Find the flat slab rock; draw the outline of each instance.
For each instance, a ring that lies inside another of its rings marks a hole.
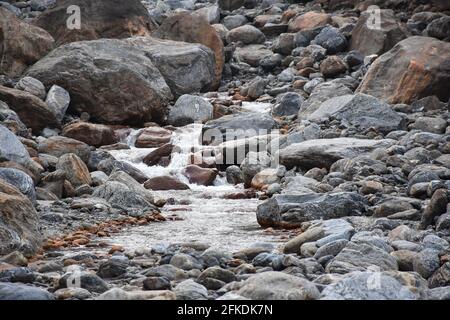
[[[264,227],[298,228],[303,222],[320,219],[326,220],[339,218],[347,216],[361,215],[365,213],[367,204],[365,198],[356,193],[350,192],[342,192],[331,194],[318,194],[314,193],[298,195],[277,195],[259,205],[257,209],[257,219],[259,224]]]
[[[365,153],[369,153],[378,148],[386,148],[396,143],[396,141],[391,139],[376,140],[349,138],[336,138],[332,139],[317,139],[305,141],[300,143],[293,144],[279,151],[280,163],[288,168],[299,167],[308,170],[315,167],[322,168],[330,168],[332,164],[341,159],[346,158],[352,158]]]

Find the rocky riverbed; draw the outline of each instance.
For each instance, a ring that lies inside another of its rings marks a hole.
[[[363,299],[450,300],[450,128],[450,6],[447,1],[368,0],[364,1],[205,0],[97,0],[93,6],[89,0],[0,1],[0,299],[76,300],[219,299],[292,299],[296,300]]]

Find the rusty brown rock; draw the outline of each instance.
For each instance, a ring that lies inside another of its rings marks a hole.
[[[150,18],[146,9],[139,0],[98,0],[94,1],[88,0],[58,0],[57,4],[52,8],[46,10],[32,23],[48,31],[55,39],[58,45],[71,42],[86,40],[93,40],[103,38],[127,38],[133,36],[144,36],[149,35],[151,31],[155,29],[155,25]],[[67,21],[70,16],[66,11],[71,5],[75,5],[81,8],[81,29],[76,29],[70,30],[67,26]]]
[[[189,186],[175,178],[170,176],[162,176],[158,177],[155,177],[148,180],[144,183],[144,187],[147,189],[156,190],[186,190],[190,189]]]
[[[193,183],[206,186],[211,185],[214,181],[218,173],[217,169],[202,168],[196,165],[188,165],[184,170],[183,175],[187,177],[190,183]]]
[[[331,17],[329,14],[311,11],[304,14],[299,15],[289,21],[288,28],[289,32],[297,32],[303,30],[307,30],[326,25],[331,23]]]
[[[149,166],[152,166],[157,164],[161,161],[160,160],[166,157],[170,156],[174,148],[174,145],[167,143],[162,146],[151,152],[145,157],[144,156],[143,162]]]
[[[89,160],[91,152],[90,147],[86,143],[70,138],[62,136],[56,136],[46,139],[39,143],[38,149],[40,153],[43,153],[58,157],[68,153],[73,153],[80,157],[85,163]]]
[[[144,129],[138,136],[134,145],[139,148],[155,148],[160,147],[167,143],[169,143],[172,135],[172,131],[159,127],[149,127]]]
[[[25,125],[33,130],[33,132],[38,133],[46,127],[58,127],[58,121],[53,111],[48,107],[46,103],[37,97],[27,92],[20,90],[9,88],[4,86],[0,86],[0,99],[8,104],[8,106],[18,114],[21,120]]]
[[[117,138],[112,127],[107,125],[89,123],[85,122],[77,122],[69,125],[63,128],[62,135],[71,138],[81,141],[89,145],[93,146],[98,147],[106,145],[110,145],[118,142]]]
[[[358,89],[357,92],[368,94],[393,104],[402,103],[408,104],[416,100],[429,96],[435,95],[442,101],[448,101],[450,97],[450,92],[448,89],[448,83],[450,83],[450,43],[427,37],[414,36],[406,39],[397,44],[395,47],[381,56],[373,63]]]
[[[0,7],[0,73],[5,74],[10,77],[19,77],[25,69],[44,56],[53,49],[54,43],[53,37],[46,31],[38,27],[29,24],[20,20],[11,12],[4,8]]]
[[[41,243],[41,237],[39,229],[39,222],[37,213],[33,206],[32,202],[17,189],[5,181],[0,179],[0,256],[5,255],[17,250],[28,256],[35,254]]]
[[[60,157],[56,167],[57,170],[62,170],[65,174],[66,178],[75,188],[84,184],[91,185],[92,183],[91,177],[88,169],[86,165],[76,154],[69,153]]]

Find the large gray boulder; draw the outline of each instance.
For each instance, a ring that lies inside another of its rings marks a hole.
[[[227,115],[215,120],[208,121],[203,127],[204,142],[207,143],[211,142],[209,138],[213,136],[216,143],[220,143],[229,140],[244,138],[248,138],[269,133],[273,129],[277,129],[279,126],[277,122],[268,114],[264,113],[241,113],[237,114]]]
[[[71,96],[70,110],[78,113],[86,112],[90,115],[92,120],[108,123],[139,123],[150,120],[155,121],[162,120],[167,104],[172,97],[170,90],[161,74],[146,54],[131,44],[123,40],[109,39],[100,39],[100,40],[76,42],[61,46],[54,50],[26,71],[28,75],[40,80],[48,87],[56,84],[66,89]]]
[[[28,152],[24,146],[19,140],[15,134],[14,134],[8,129],[4,126],[0,124],[0,160],[12,161],[16,162],[20,164],[27,164],[31,159]]]
[[[173,95],[178,96],[186,94],[209,91],[211,85],[215,80],[215,67],[216,65],[214,53],[210,48],[202,44],[168,40],[164,40],[148,37],[135,37],[124,40],[126,43],[131,44],[136,50],[141,50],[146,57],[150,58],[153,63],[162,75],[170,89]]]
[[[23,171],[11,168],[0,168],[0,179],[2,179],[14,186],[23,194],[27,196],[33,203],[36,201],[36,196],[34,183],[32,178],[27,174]]]
[[[0,283],[0,300],[54,300],[54,296],[47,291],[39,288],[17,283]]]
[[[295,228],[300,227],[303,222],[320,219],[326,220],[339,218],[347,216],[359,216],[365,213],[367,203],[364,197],[356,193],[348,192],[340,192],[342,193],[324,194],[319,194],[313,193],[297,195],[276,195],[261,204],[257,208],[257,219],[259,224],[264,227],[291,228]]]
[[[326,271],[330,273],[338,273],[343,274],[355,271],[365,271],[371,268],[378,271],[385,271],[398,270],[398,264],[396,258],[388,253],[385,249],[370,242],[364,241],[350,241],[347,245],[326,267]]]
[[[322,291],[321,299],[326,300],[413,300],[418,299],[411,289],[404,285],[390,274],[382,272],[352,272],[345,276],[337,282],[329,285]]]
[[[346,95],[333,98],[322,103],[320,107],[309,116],[307,120],[314,121],[319,121],[323,119],[333,118],[339,120],[343,120],[354,126],[362,131],[373,128],[380,132],[385,133],[396,130],[402,130],[406,129],[406,119],[396,112],[392,110],[388,104],[374,97],[363,94],[357,94],[355,95]]]
[[[324,139],[310,140],[299,143],[293,144],[279,151],[280,163],[289,168],[297,166],[303,169],[320,168],[324,167],[328,168],[337,161],[344,158],[352,158],[365,153],[369,153],[378,148],[385,148],[392,145],[396,142],[390,139],[376,140],[348,138],[336,138],[332,139]]]
[[[334,97],[352,94],[352,90],[345,85],[339,82],[335,81],[330,81],[319,84],[315,87],[311,93],[308,99],[302,103],[300,110],[298,114],[299,118],[305,119],[320,107],[322,103]]]
[[[253,300],[315,300],[319,298],[320,293],[314,284],[307,280],[296,276],[287,274],[280,272],[275,272],[269,271],[252,276],[241,284],[241,288],[235,292],[238,295]]]
[[[213,118],[213,107],[211,103],[201,97],[185,94],[178,98],[177,102],[175,104],[171,109],[169,113],[168,120],[169,124],[177,126],[183,126],[191,123],[198,122],[204,122]]]

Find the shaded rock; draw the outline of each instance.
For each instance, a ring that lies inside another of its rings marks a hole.
[[[63,128],[62,135],[85,143],[92,146],[99,147],[105,145],[110,145],[119,142],[113,130],[110,126],[79,121],[71,124]]]
[[[74,286],[80,287],[94,293],[103,293],[108,291],[109,287],[107,283],[101,278],[97,275],[89,272],[77,270],[73,271],[70,271],[63,276],[59,280],[59,288],[75,287]]]
[[[232,165],[234,166],[231,166],[227,167],[226,172],[226,178],[228,183],[235,185],[239,184],[244,182],[244,177],[242,172],[238,166]]]
[[[158,164],[162,158],[167,157],[169,157],[172,153],[174,149],[174,145],[168,143],[154,150],[144,157],[143,162],[149,166],[152,166]]]
[[[100,264],[97,273],[97,275],[104,279],[116,278],[124,274],[125,274],[129,264],[127,260],[126,259],[112,258]]]
[[[443,101],[448,101],[450,95],[445,84],[450,81],[450,67],[449,60],[450,44],[433,38],[415,36],[406,39],[402,41],[389,51],[378,58],[371,66],[368,72],[359,87],[357,92],[368,94],[393,104],[400,103],[410,103],[418,99],[433,95],[435,95]]]
[[[437,38],[441,40],[443,40],[450,37],[450,17],[448,16],[443,16],[442,18],[436,19],[429,23],[425,31],[425,32],[428,36]]]
[[[289,92],[281,96],[278,103],[272,108],[272,115],[277,116],[288,116],[297,114],[301,107],[303,102],[304,102],[304,98],[300,95],[293,92]]]
[[[322,103],[334,97],[345,95],[353,94],[352,90],[351,90],[345,85],[341,83],[330,81],[332,82],[327,82],[318,84],[313,90],[310,95],[308,99],[303,103],[299,113],[299,118],[305,118],[312,113],[318,109]]]
[[[186,94],[210,91],[214,82],[215,72],[215,60],[214,51],[210,50],[208,46],[195,43],[190,43],[177,41],[165,40],[147,37],[134,37],[124,41],[133,45],[135,49],[142,50],[145,56],[149,58],[159,70],[163,76],[173,95],[178,96]]]
[[[395,15],[393,10],[385,9],[380,9],[380,27],[371,26],[371,12],[363,12],[359,18],[357,23],[352,32],[352,36],[350,46],[352,50],[357,50],[366,56],[374,54],[380,55],[388,51],[399,42],[407,37],[407,33],[405,29],[398,20]]]
[[[143,286],[144,290],[170,290],[171,288],[171,284],[169,280],[167,278],[163,277],[147,277],[143,282]]]
[[[337,29],[333,27],[324,27],[320,32],[314,39],[312,44],[316,44],[326,49],[328,54],[335,54],[346,50],[348,44],[347,40],[343,34]]]
[[[365,213],[366,208],[366,200],[361,196],[356,193],[346,192],[341,193],[327,194],[317,194],[313,193],[298,195],[276,195],[259,205],[257,209],[257,219],[259,224],[264,227],[296,228],[301,226],[301,223],[312,220],[321,219],[327,220],[354,215],[359,216]]]
[[[240,289],[235,293],[241,296],[254,300],[317,300],[320,294],[315,285],[305,279],[279,272],[265,272],[250,277],[250,278],[243,282]]]
[[[144,187],[147,189],[156,190],[186,190],[190,189],[189,186],[175,178],[170,176],[162,176],[158,177],[155,177],[148,180],[144,183]]]
[[[246,187],[250,187],[253,179],[255,175],[264,169],[268,168],[271,163],[271,157],[264,151],[260,152],[256,152],[250,151],[242,162],[240,166],[243,175],[244,183]]]
[[[324,167],[328,168],[334,163],[340,159],[347,158],[352,158],[362,154],[371,152],[377,148],[387,147],[394,144],[394,140],[387,139],[381,140],[370,140],[350,138],[336,138],[332,139],[326,139],[310,140],[299,143],[293,144],[279,151],[280,163],[288,168],[297,166],[303,169],[320,168]]]
[[[405,129],[406,127],[406,119],[391,109],[389,105],[371,96],[363,94],[357,94],[355,95],[347,95],[333,98],[322,103],[320,107],[307,118],[311,121],[318,121],[331,117],[338,120],[345,121],[355,126],[360,130],[366,130],[370,128],[374,128],[385,134],[391,131]]]
[[[125,38],[133,36],[140,36],[149,35],[155,26],[151,20],[145,7],[137,0],[130,0],[125,3],[119,0],[98,0],[94,5],[88,0],[58,0],[55,6],[46,10],[33,21],[34,24],[48,31],[55,39],[58,45],[70,42],[86,40],[93,40],[103,38]],[[67,10],[71,5],[75,5],[81,8],[81,29],[69,29],[67,26],[70,21]]]
[[[168,118],[168,123],[177,126],[184,126],[196,122],[204,122],[213,119],[213,107],[211,103],[201,97],[186,94],[179,97],[174,106],[170,110]]]
[[[450,284],[450,263],[448,262],[444,264],[428,279],[429,287],[432,288],[449,286]]]
[[[47,127],[53,128],[58,126],[58,122],[56,116],[46,103],[34,95],[24,91],[0,86],[0,99],[8,104],[10,108],[16,112],[19,115],[20,119],[26,126],[31,128],[36,133]]]
[[[174,90],[169,81],[168,82],[174,94],[178,95],[195,92],[213,90],[219,87],[225,60],[224,55],[224,49],[222,41],[216,30],[207,21],[200,17],[186,12],[178,12],[167,17],[158,29],[153,35],[160,38],[201,44],[211,49],[214,53],[213,76],[203,83],[199,90],[188,90],[179,88],[184,90]],[[189,80],[195,83],[204,77],[201,70],[197,73],[193,73],[194,70],[186,69],[186,75],[183,76],[187,78],[186,85],[189,85]],[[173,70],[175,72],[180,70]],[[160,71],[164,74],[166,72]]]
[[[420,226],[423,230],[434,221],[434,218],[438,216],[447,212],[448,196],[446,189],[437,189],[434,193],[422,216]]]
[[[53,49],[54,44],[54,40],[51,35],[44,30],[35,26],[29,24],[21,20],[5,8],[0,7],[0,47],[2,47],[1,54],[2,58],[0,64],[0,71],[10,77],[19,77],[25,69],[40,59]]]

